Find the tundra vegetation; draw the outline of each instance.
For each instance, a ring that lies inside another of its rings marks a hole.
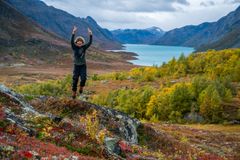
[[[91,75],[88,85],[91,89],[87,93],[89,96],[89,101],[97,104],[113,108],[124,112],[138,119],[150,121],[167,121],[175,123],[183,123],[190,121],[185,119],[187,115],[201,116],[204,123],[227,123],[232,120],[239,120],[239,99],[240,93],[239,89],[240,75],[240,49],[228,49],[219,51],[211,50],[204,52],[193,53],[186,58],[183,54],[177,59],[173,58],[172,60],[159,66],[133,68],[133,69],[127,72],[117,72],[101,75]],[[24,85],[15,87],[18,92],[25,94],[27,98],[32,98],[41,95],[64,97],[69,95],[71,87],[71,75],[61,80],[44,82]],[[113,89],[101,91],[101,85],[107,86],[110,88],[113,83],[122,84]],[[96,88],[100,87],[100,91],[96,91],[91,85]],[[193,117],[191,120],[195,121]],[[233,113],[229,112],[230,109]]]
[[[240,49],[226,49],[228,50],[216,51],[212,50],[200,53],[194,53],[187,57],[183,55],[178,59],[174,58],[161,66],[144,67],[134,68],[129,71],[97,75],[90,75],[84,95],[87,101],[104,106],[110,109],[119,110],[142,121],[142,125],[137,128],[138,144],[127,145],[123,140],[116,144],[121,148],[117,154],[122,158],[131,159],[184,159],[221,160],[225,159],[236,160],[240,158],[239,134],[240,130],[239,125],[230,125],[239,121],[240,117]],[[90,103],[70,99],[71,87],[71,74],[62,79],[45,81],[17,86],[9,86],[24,96],[25,100],[41,113],[49,113],[60,117],[65,120],[59,123],[49,118],[40,117],[24,114],[19,104],[3,94],[0,95],[0,133],[4,137],[0,140],[1,158],[11,158],[34,159],[38,158],[101,159],[106,158],[106,137],[115,136],[118,127],[117,120],[109,119],[100,112],[89,108]],[[6,120],[6,107],[15,115],[24,115],[26,125],[35,131],[37,135],[30,137],[27,132]],[[102,124],[107,121],[112,123]]]

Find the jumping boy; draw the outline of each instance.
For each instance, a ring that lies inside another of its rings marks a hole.
[[[81,94],[83,93],[83,89],[85,85],[87,78],[87,69],[85,55],[86,51],[90,46],[92,43],[92,32],[88,27],[88,33],[90,38],[88,43],[85,43],[85,42],[84,38],[80,36],[78,37],[74,40],[75,34],[77,30],[77,28],[78,27],[74,26],[72,32],[71,44],[73,52],[74,61],[74,65],[72,81],[72,98],[75,99],[77,94],[77,85],[79,80],[79,76],[81,78],[79,92]]]

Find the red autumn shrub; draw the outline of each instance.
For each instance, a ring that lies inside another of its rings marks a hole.
[[[125,152],[132,152],[132,149],[129,144],[125,141],[119,141],[118,144],[122,151]]]
[[[23,151],[19,154],[23,156],[23,158],[32,158],[33,156],[33,154],[27,151]]]

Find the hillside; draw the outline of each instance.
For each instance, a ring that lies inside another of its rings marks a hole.
[[[183,159],[206,159],[223,160],[221,159],[235,160],[239,160],[239,134],[237,134],[240,130],[238,126],[196,125],[184,125],[157,123],[142,123],[135,119],[131,118],[125,114],[118,111],[78,100],[71,100],[67,98],[41,97],[31,100],[30,103],[26,102],[21,95],[0,84],[0,132],[1,136],[0,145],[1,150],[0,155],[0,159],[67,159],[79,159],[83,160],[106,159],[162,160]]]
[[[236,10],[223,17],[216,22],[208,23],[203,23],[199,25],[195,26],[186,26],[184,27],[171,30],[165,33],[165,35],[155,42],[155,44],[168,45],[183,46],[187,46],[194,47],[200,50],[201,50],[201,46],[203,45],[212,44],[208,47],[205,46],[206,49],[212,48],[221,49],[225,47],[223,46],[230,48],[234,48],[239,47],[239,39],[234,36],[231,36],[234,29],[235,31],[234,32],[238,33],[240,28],[240,8],[239,6]],[[225,45],[224,39],[228,39],[226,40],[231,42],[229,44],[229,42]],[[221,46],[222,44],[222,47],[218,47]]]
[[[75,25],[78,26],[79,30],[79,34],[80,34],[87,38],[87,28],[90,27],[95,35],[94,40],[95,45],[102,48],[107,49],[119,49],[121,46],[113,37],[111,33],[106,29],[101,28],[96,22],[93,18],[89,17],[85,18],[82,18],[76,17],[66,12],[59,9],[57,9],[51,6],[48,6],[43,2],[39,0],[7,0],[8,3],[15,7],[15,8],[26,16],[30,18],[34,21],[39,24],[46,29],[68,40],[70,39],[72,27]]]
[[[163,37],[164,31],[157,27],[150,27],[152,28],[142,29],[123,29],[113,30],[112,33],[114,37],[116,37],[117,40],[122,43],[137,44],[151,44],[158,40],[162,35]]]
[[[46,96],[37,98],[33,100],[29,103],[24,100],[22,96],[0,84],[0,132],[1,136],[0,145],[1,150],[0,155],[0,159],[67,159],[78,159],[85,160],[110,159],[159,160],[186,159],[220,160],[224,159],[229,160],[239,160],[239,134],[240,128],[237,126],[211,125],[182,125],[165,123],[141,123],[137,120],[129,117],[121,112],[100,106],[78,100],[74,101],[66,98],[60,99]]]
[[[197,51],[203,51],[209,49],[214,49],[219,50],[227,48],[240,48],[240,29],[237,27],[234,28],[227,34],[222,37],[222,38],[215,42],[208,44],[203,45],[197,49],[199,50]]]
[[[20,56],[26,56],[33,57],[41,59],[53,58],[53,56],[57,56],[61,51],[63,53],[69,51],[69,46],[67,42],[63,39],[47,31],[35,23],[31,21],[24,16],[6,3],[2,0],[0,2],[0,19],[2,23],[0,27],[1,28],[0,33],[0,49],[1,55],[0,62],[10,63],[12,60],[17,59],[19,60],[24,58]]]
[[[135,68],[127,72],[118,72],[101,75],[93,75],[89,78],[84,95],[79,97],[77,101],[68,98],[71,91],[71,75],[63,79],[23,85],[15,85],[14,89],[18,94],[0,84],[0,114],[2,127],[0,133],[4,135],[3,144],[7,144],[2,155],[6,156],[9,151],[11,156],[24,157],[26,154],[18,154],[24,152],[29,156],[36,152],[40,157],[53,156],[58,156],[60,145],[63,152],[62,156],[67,157],[73,156],[85,158],[105,159],[148,159],[155,160],[190,159],[239,160],[239,150],[240,96],[240,78],[238,73],[240,66],[240,49],[230,49],[218,51],[211,51],[192,54],[187,57],[181,56],[178,60],[174,59],[160,67],[145,67]],[[32,134],[32,143],[23,143],[22,139],[29,139]],[[45,151],[43,145],[51,145],[51,149]],[[32,150],[24,149],[26,145],[30,145]],[[19,143],[15,143],[13,137],[17,137]],[[10,123],[17,121],[16,126]],[[42,147],[36,148],[37,145]]]

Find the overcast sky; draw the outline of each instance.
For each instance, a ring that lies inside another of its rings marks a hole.
[[[166,31],[171,29],[180,27],[191,24],[199,24],[203,22],[210,22],[215,21],[229,13],[231,11],[235,10],[240,4],[240,0],[41,0],[46,3],[55,7],[66,11],[78,17],[82,18],[87,16],[91,16],[97,21],[99,25],[110,30],[114,29],[137,28],[147,28],[152,26],[156,26],[161,28]]]

